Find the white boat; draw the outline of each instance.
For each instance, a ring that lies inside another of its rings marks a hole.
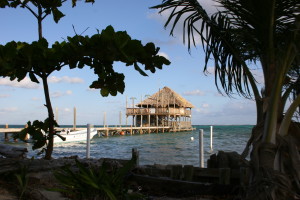
[[[64,130],[62,130],[62,131],[57,134],[60,134],[62,137],[66,138],[65,141],[60,138],[59,136],[55,136],[53,141],[54,143],[71,142],[86,141],[87,139],[87,130],[71,131],[68,129]],[[97,130],[95,129],[91,129],[90,134],[90,139],[91,139],[97,134]]]

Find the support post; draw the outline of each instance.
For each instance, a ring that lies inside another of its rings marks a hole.
[[[204,155],[203,140],[203,129],[200,129],[199,134],[199,156],[200,164],[200,168],[204,168]]]
[[[119,115],[119,119],[120,127],[122,127],[122,112],[120,111]]]
[[[55,108],[56,112],[55,117],[56,123],[58,123],[58,108],[56,106],[56,110]]]
[[[8,133],[5,132],[5,141],[9,141],[9,138]],[[8,129],[9,127],[9,125],[7,124],[5,124],[5,128]]]
[[[87,137],[86,152],[86,158],[89,159],[90,157],[90,137],[91,125],[89,124],[87,124]]]
[[[170,178],[173,179],[181,180],[183,176],[182,171],[183,171],[182,166],[183,165],[172,165],[171,168]]]
[[[230,168],[220,168],[219,171],[219,183],[225,185],[229,185],[230,183],[230,175],[231,177],[230,172]]]
[[[148,118],[148,122],[149,126],[148,124],[149,130],[148,130],[150,134],[151,121],[150,110],[149,108],[148,112],[149,112]]]
[[[132,126],[135,126],[134,119],[135,119],[135,115],[133,115],[132,118],[133,122],[132,120]]]
[[[178,119],[179,123],[179,133],[181,130],[181,120],[180,107],[179,109],[179,121]]]
[[[106,112],[104,112],[103,125],[103,127],[106,127]]]
[[[76,130],[76,107],[74,107],[74,117],[73,126],[73,130]]]
[[[185,165],[183,168],[183,173],[184,177],[183,177],[185,181],[193,181],[194,169],[193,165]]]
[[[137,148],[132,148],[132,159],[136,160],[135,161],[135,167],[138,167],[139,165],[139,150],[138,152]]]

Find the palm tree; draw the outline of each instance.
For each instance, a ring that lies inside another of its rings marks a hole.
[[[207,14],[200,1],[194,0],[163,0],[162,4],[152,7],[161,9],[160,13],[170,9],[171,11],[164,27],[171,26],[171,36],[176,28],[182,21],[184,42],[188,42],[188,48],[196,44],[196,38],[200,37],[205,54],[204,70],[206,71],[209,59],[213,58],[215,66],[215,82],[219,91],[223,90],[229,97],[235,92],[247,98],[252,98],[256,101],[257,115],[257,123],[253,130],[243,155],[247,155],[251,146],[251,156],[252,172],[250,188],[246,198],[273,199],[287,199],[300,194],[300,157],[299,153],[300,135],[299,125],[291,120],[300,104],[299,86],[300,12],[300,0],[216,0],[219,6],[217,11],[211,15]],[[262,68],[264,80],[262,92],[259,92],[258,85],[250,71],[254,63]],[[294,94],[290,107],[284,112],[287,105],[287,98]]]

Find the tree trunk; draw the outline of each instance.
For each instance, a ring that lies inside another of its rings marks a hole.
[[[276,133],[276,144],[267,142],[263,142],[262,136],[263,134],[265,123],[261,123],[255,126],[252,131],[252,137],[251,166],[251,176],[249,186],[249,190],[247,190],[246,199],[250,199],[263,200],[268,199],[272,200],[283,199],[294,199],[298,194],[296,193],[300,191],[300,184],[299,186],[300,176],[299,170],[300,164],[299,158],[300,140],[300,129],[296,123],[292,123],[287,136],[285,137],[280,137]],[[280,122],[276,125],[279,126]]]
[[[47,80],[47,76],[44,76],[42,77],[44,90],[46,105],[44,106],[46,106],[48,111],[49,125],[48,142],[46,150],[45,159],[50,160],[53,150],[53,143],[54,125],[54,116],[53,109],[52,107],[50,98],[48,85]]]
[[[38,4],[38,18],[37,16],[38,22],[38,32],[39,40],[43,38],[42,29],[42,19],[43,21],[42,16],[43,13],[42,8],[40,4]]]

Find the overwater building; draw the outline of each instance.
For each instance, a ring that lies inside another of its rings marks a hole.
[[[134,104],[130,107],[128,107],[128,103],[126,103],[126,117],[132,117],[132,126],[139,127],[166,127],[170,131],[185,131],[192,130],[192,109],[194,106],[180,95],[167,87],[165,87],[157,92],[151,96],[149,96],[144,100],[135,105]]]

